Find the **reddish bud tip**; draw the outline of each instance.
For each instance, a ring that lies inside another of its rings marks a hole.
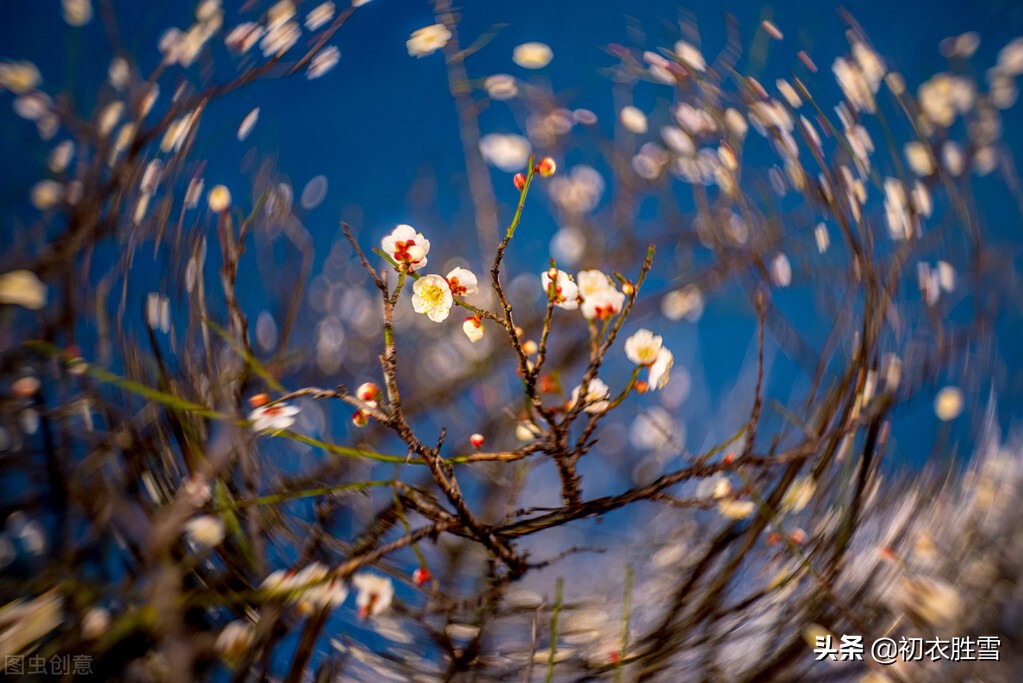
[[[525,175],[521,173],[518,173],[514,176],[513,181],[515,188],[521,192],[524,189],[526,180]]]
[[[644,380],[638,380],[634,386],[636,392],[640,394],[646,394],[649,388],[648,382]]]
[[[364,427],[368,424],[369,418],[368,414],[361,410],[356,410],[352,417],[352,422],[355,426],[360,428]]]
[[[478,433],[474,433],[470,438],[470,441],[474,448],[478,450],[481,448],[484,442],[484,436]]]
[[[416,569],[413,573],[412,577],[414,582],[419,586],[423,586],[432,579],[432,575],[430,571],[427,567],[423,566]]]
[[[260,393],[253,396],[249,398],[250,405],[254,408],[258,408],[264,406],[269,402],[269,398],[268,394],[264,393]]]
[[[766,541],[768,545],[775,545],[781,540],[781,535],[777,532],[771,532],[767,537]]]
[[[544,177],[548,177],[554,174],[556,170],[556,163],[551,157],[545,157],[535,166],[535,171]]]
[[[366,382],[359,386],[355,393],[360,400],[368,402],[376,400],[380,394],[380,389],[374,382]]]

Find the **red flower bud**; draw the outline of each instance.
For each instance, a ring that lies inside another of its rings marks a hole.
[[[556,163],[551,157],[544,157],[536,166],[534,170],[542,176],[548,177],[554,174],[556,170]]]
[[[424,566],[422,566],[414,570],[412,577],[414,582],[419,586],[423,586],[432,579],[432,575],[429,569]]]
[[[525,186],[526,179],[524,174],[518,173],[514,176],[513,181],[515,188],[521,192]]]

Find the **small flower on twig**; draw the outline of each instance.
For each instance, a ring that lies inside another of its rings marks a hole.
[[[359,573],[353,579],[353,583],[359,592],[356,599],[359,617],[363,619],[375,617],[387,610],[393,601],[394,589],[392,581],[388,578],[368,573]]]
[[[283,402],[267,406],[266,405],[258,407],[249,414],[248,418],[254,431],[259,432],[277,432],[290,428],[295,422],[294,416],[300,412],[298,408]]]
[[[429,319],[435,322],[442,322],[448,317],[453,301],[452,293],[447,281],[439,275],[431,274],[421,278],[414,283],[413,290],[412,304],[415,312],[427,315]]]
[[[427,255],[430,249],[430,241],[424,237],[422,233],[416,232],[412,226],[405,224],[400,224],[388,235],[383,238],[381,242],[382,250],[393,258],[401,266],[411,271],[419,270],[427,264]]]
[[[475,343],[479,341],[484,337],[485,329],[478,315],[470,317],[467,317],[463,323],[463,331],[471,342]]]

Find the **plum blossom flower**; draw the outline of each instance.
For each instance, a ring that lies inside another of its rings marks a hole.
[[[216,516],[210,515],[202,515],[191,519],[184,526],[185,534],[189,541],[199,548],[215,548],[225,539],[225,526],[223,520]]]
[[[266,577],[260,587],[270,596],[287,596],[292,594],[297,590],[308,588],[311,585],[321,582],[328,575],[328,569],[323,565],[317,562],[313,562],[301,570],[276,570]]]
[[[47,286],[31,271],[22,269],[13,271],[0,275],[0,304],[9,304],[18,305],[31,310],[39,310],[47,304]]]
[[[588,413],[603,413],[609,406],[610,389],[603,381],[598,378],[594,378],[589,381],[585,398],[583,399],[584,411]],[[573,408],[577,403],[582,389],[581,385],[573,389],[570,404]]]
[[[84,26],[91,20],[93,13],[92,5],[90,0],[62,0],[62,12],[64,20],[71,26],[78,27]]]
[[[418,313],[426,314],[429,319],[435,322],[442,322],[448,317],[453,301],[451,289],[446,280],[439,275],[431,274],[423,277],[416,281],[413,286],[414,293],[412,299],[413,309]]]
[[[484,87],[487,91],[488,96],[492,99],[500,101],[509,100],[514,98],[519,94],[517,84],[513,76],[506,74],[495,74],[484,79]]]
[[[388,235],[383,238],[381,242],[382,250],[393,258],[399,264],[410,270],[419,270],[427,264],[427,255],[430,249],[430,241],[425,238],[422,233],[416,232],[412,225],[400,224]]]
[[[531,69],[539,69],[548,65],[553,60],[553,52],[549,46],[540,42],[528,42],[519,45],[514,49],[512,59],[514,63],[521,67]]]
[[[748,500],[722,499],[718,504],[718,510],[722,515],[731,519],[738,520],[744,519],[750,516],[753,512],[755,507],[753,502]]]
[[[392,581],[388,578],[369,573],[361,573],[354,576],[353,583],[358,591],[356,601],[359,616],[364,619],[377,616],[387,610],[393,601],[394,589]]]
[[[622,108],[619,113],[619,119],[624,129],[635,134],[642,134],[647,132],[648,128],[648,123],[646,115],[639,109],[631,104]]]
[[[954,386],[947,386],[939,391],[934,403],[934,407],[935,413],[940,420],[945,421],[951,421],[958,417],[962,412],[964,404],[964,398],[962,390]]]
[[[672,352],[666,348],[662,347],[658,352],[655,361],[650,367],[648,378],[649,390],[655,390],[662,389],[668,382],[674,359]]]
[[[646,329],[640,329],[626,340],[624,348],[628,359],[639,366],[649,366],[655,362],[662,347],[662,336],[656,336],[650,331]]]
[[[475,343],[479,341],[483,338],[485,331],[484,327],[478,316],[466,318],[463,324],[463,331],[471,342]]]
[[[555,305],[566,310],[576,310],[579,305],[578,301],[579,291],[577,286],[568,273],[552,268],[541,275],[541,280],[544,290],[551,298]],[[553,294],[551,294],[551,286],[552,282],[551,271],[555,271]]]
[[[298,408],[285,403],[279,403],[271,405],[258,407],[249,414],[248,418],[254,432],[277,432],[290,428],[295,422],[294,416],[300,412]]]
[[[306,15],[305,26],[308,30],[313,31],[317,30],[326,24],[333,18],[335,10],[335,3],[328,1],[317,6]]]
[[[706,70],[706,62],[700,50],[691,44],[682,40],[678,40],[675,45],[675,54],[685,65],[697,71],[702,72]]]
[[[84,615],[82,621],[82,637],[88,640],[92,640],[100,637],[107,632],[111,623],[111,616],[109,610],[102,607],[92,607]]]
[[[317,54],[311,61],[308,68],[306,76],[308,80],[313,80],[322,76],[332,70],[337,64],[340,58],[340,52],[336,46],[329,46]]]
[[[210,210],[219,213],[229,208],[231,204],[231,195],[229,189],[223,185],[216,185],[209,191],[208,198],[208,203]]]
[[[227,625],[218,636],[215,642],[215,649],[220,656],[229,662],[240,661],[251,644],[255,634],[253,627],[248,621],[236,620]]]
[[[607,319],[619,313],[625,301],[625,294],[617,290],[617,289],[608,276],[599,270],[593,269],[582,271],[578,274],[579,293],[583,300],[581,310],[584,317],[588,319]]]
[[[429,55],[445,46],[452,37],[450,30],[442,24],[435,24],[414,31],[406,42],[407,51],[409,55],[417,58]]]
[[[472,296],[478,293],[478,280],[475,274],[465,268],[457,267],[448,273],[445,279],[449,285],[452,295],[457,296]]]
[[[236,52],[243,54],[249,51],[263,36],[265,31],[259,24],[252,22],[244,22],[231,30],[225,38],[225,43],[228,48]]]
[[[781,511],[791,511],[797,513],[804,509],[812,498],[816,490],[816,484],[813,478],[809,476],[804,476],[795,480],[785,494],[781,503]]]

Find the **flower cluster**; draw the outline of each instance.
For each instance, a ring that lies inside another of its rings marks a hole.
[[[553,267],[541,275],[541,282],[548,297],[555,305],[566,310],[580,309],[583,316],[589,320],[607,320],[621,312],[626,298],[626,294],[618,289],[611,278],[600,270],[592,269],[579,272],[575,282],[568,273]]]
[[[479,292],[477,276],[466,268],[456,267],[445,276],[430,274],[416,277],[413,287],[412,305],[415,312],[426,315],[430,320],[440,323],[447,319],[456,297],[471,297]],[[392,258],[398,268],[408,273],[413,273],[426,265],[431,242],[410,226],[402,224],[398,226],[389,234],[382,239],[381,246],[384,253]],[[467,320],[464,328],[466,333],[474,342],[483,336],[482,325],[477,317],[471,328]]]

